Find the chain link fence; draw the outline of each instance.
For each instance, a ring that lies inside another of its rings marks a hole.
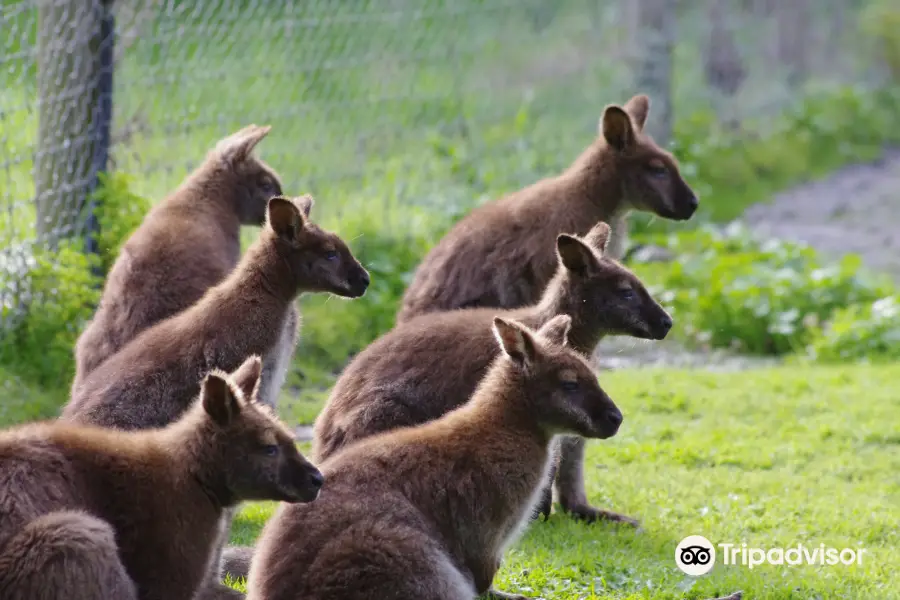
[[[527,182],[565,166],[592,138],[604,104],[624,101],[639,90],[652,94],[652,133],[664,141],[680,118],[702,106],[727,124],[781,111],[813,86],[835,82],[868,86],[880,73],[856,43],[859,0],[199,0],[0,0],[0,305],[6,318],[28,301],[24,282],[35,248],[92,230],[90,196],[99,172],[107,169],[131,174],[137,193],[157,201],[195,167],[218,139],[249,123],[272,124],[273,131],[260,146],[260,154],[281,173],[288,193],[313,192],[319,218],[336,220],[362,206],[381,217],[384,227],[409,227],[402,217],[413,207],[442,209],[474,200],[472,177],[485,193]],[[476,167],[462,187],[452,161],[489,165],[524,144],[540,147],[525,158],[503,162],[503,170]]]

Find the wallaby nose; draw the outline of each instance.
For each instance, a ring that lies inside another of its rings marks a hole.
[[[613,427],[616,432],[621,424],[623,420],[623,414],[617,409],[607,411],[607,418],[610,423]]]
[[[324,482],[324,477],[322,473],[317,469],[312,469],[309,473],[309,478],[311,486],[319,489],[323,486]]]
[[[659,327],[666,332],[670,330],[673,324],[673,320],[670,316],[666,314],[661,317],[659,321]]]
[[[692,211],[696,210],[698,208],[699,204],[699,200],[698,196],[695,194],[690,198],[689,203]]]

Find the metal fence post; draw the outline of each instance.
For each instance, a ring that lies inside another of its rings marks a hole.
[[[115,45],[115,24],[112,0],[107,0],[98,4],[96,10],[101,13],[99,18],[100,22],[99,43],[97,54],[99,69],[96,89],[97,93],[93,123],[94,150],[88,194],[88,202],[85,229],[85,249],[91,253],[99,253],[97,238],[99,226],[96,216],[93,194],[100,185],[99,174],[107,170],[111,140],[111,130],[113,105],[112,98],[113,94]],[[94,267],[99,270],[100,266]]]
[[[106,151],[97,152],[98,144],[103,146],[98,134],[98,121],[102,122],[102,110],[97,110],[101,97],[101,50],[110,45],[104,37],[104,18],[111,10],[111,0],[38,0],[38,37],[37,41],[39,110],[38,141],[34,170],[37,236],[40,242],[53,244],[60,238],[81,234],[84,224],[79,222],[94,176],[98,158],[106,155]]]

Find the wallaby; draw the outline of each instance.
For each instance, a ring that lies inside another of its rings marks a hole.
[[[83,382],[61,413],[65,420],[129,430],[162,427],[180,417],[198,391],[200,376],[212,368],[235,369],[247,354],[262,354],[264,367],[260,387],[283,381],[296,343],[295,300],[301,292],[329,292],[345,297],[361,297],[369,285],[369,276],[340,238],[308,221],[314,201],[310,196],[290,199],[279,196],[269,200],[268,219],[257,241],[248,249],[238,266],[224,281],[209,290],[195,305],[145,330],[95,370]],[[228,510],[223,520],[223,538],[210,577],[211,590],[221,589],[218,558],[235,512]],[[277,365],[279,373],[266,372],[265,365]],[[264,393],[258,388],[255,395],[260,398]]]
[[[584,238],[562,233],[556,238],[557,271],[537,305],[506,311],[482,308],[428,314],[400,324],[357,355],[343,371],[314,426],[313,453],[315,460],[324,460],[352,442],[379,432],[433,420],[467,401],[499,352],[489,327],[496,313],[536,329],[559,314],[570,314],[573,324],[568,336],[573,349],[588,358],[601,339],[611,333],[649,339],[664,339],[673,323],[668,313],[653,299],[636,276],[616,261],[604,256],[610,236],[610,227],[601,221]],[[565,438],[556,486],[560,502],[566,511],[588,519],[602,518],[637,523],[626,516],[590,507],[585,494],[582,469],[584,441],[579,438]],[[541,503],[541,512],[550,513],[550,496]]]
[[[492,582],[506,548],[513,543],[530,516],[551,463],[551,445],[555,435],[567,433],[600,439],[614,436],[622,422],[622,414],[600,386],[592,369],[581,355],[565,347],[571,317],[560,314],[535,331],[516,321],[495,317],[492,329],[502,350],[468,402],[430,423],[379,434],[354,443],[319,465],[328,484],[310,508],[282,505],[263,530],[249,574],[247,600],[376,600],[416,598],[422,600],[470,600],[486,592],[497,598],[523,598],[492,590]]]
[[[75,348],[76,372],[72,387],[73,392],[94,369],[148,327],[184,310],[199,300],[208,289],[223,280],[240,260],[240,225],[263,225],[268,199],[283,192],[276,172],[253,154],[254,147],[270,132],[271,127],[250,125],[219,141],[199,166],[173,191],[150,211],[124,244],[108,275],[97,311],[77,341]]]
[[[627,214],[632,210],[648,211],[666,219],[687,220],[694,214],[700,201],[682,177],[674,157],[642,131],[651,105],[647,95],[636,95],[623,106],[607,105],[600,121],[600,137],[561,175],[544,179],[521,190],[477,208],[457,223],[429,253],[418,267],[404,296],[396,322],[401,323],[421,314],[468,307],[514,308],[535,303],[554,273],[555,261],[549,249],[559,233],[583,235],[599,220],[609,223],[614,233],[609,252],[613,258],[622,259]]]
[[[293,339],[284,347],[283,329],[297,296],[304,292],[329,292],[343,297],[356,298],[364,295],[369,283],[369,275],[338,236],[320,228],[308,219],[314,202],[310,195],[292,199],[278,196],[269,200],[267,221],[253,245],[247,250],[237,267],[219,284],[209,290],[196,304],[144,331],[90,374],[76,391],[61,413],[64,419],[122,429],[138,429],[164,426],[178,418],[198,392],[200,376],[213,368],[236,369],[248,354],[259,354],[266,361],[293,351]],[[288,361],[278,358],[286,369]]]
[[[204,377],[198,398],[179,420],[161,429],[133,432],[56,421],[25,425],[0,433],[0,596],[5,600],[190,600],[209,569],[224,510],[248,499],[307,503],[315,499],[323,483],[323,475],[298,452],[291,434],[264,404],[247,400],[241,389],[260,377],[261,359],[252,355],[239,370],[242,384],[216,368]]]

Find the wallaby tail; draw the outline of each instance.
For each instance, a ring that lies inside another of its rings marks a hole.
[[[64,511],[47,514],[33,520],[8,541],[0,557],[0,597],[9,600],[138,600],[136,588],[121,562],[113,528],[106,522],[82,512]]]

